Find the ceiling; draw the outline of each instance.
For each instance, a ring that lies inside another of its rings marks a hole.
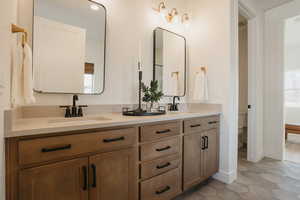
[[[273,9],[271,8],[277,7],[283,4],[293,1],[294,0],[251,0],[255,3],[264,10]]]

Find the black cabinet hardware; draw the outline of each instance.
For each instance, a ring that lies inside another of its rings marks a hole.
[[[156,151],[160,151],[158,152],[163,151],[170,149],[171,147],[172,146],[168,146],[163,148],[157,149],[156,150]]]
[[[87,175],[88,171],[86,166],[84,166],[82,167],[83,179],[83,189],[84,191],[87,190],[88,184],[88,173]]]
[[[170,129],[165,129],[167,130],[157,131],[156,134],[160,134],[167,133],[171,131]]]
[[[71,118],[72,117],[71,113],[71,109],[69,108],[72,106],[67,105],[65,106],[58,106],[61,108],[65,108],[65,118]]]
[[[190,125],[191,128],[200,127],[202,125],[200,124],[196,124],[194,125]]]
[[[125,140],[125,137],[123,136],[121,137],[109,139],[103,139],[103,142],[106,143],[114,142],[118,141]]]
[[[92,164],[91,166],[93,175],[93,178],[92,187],[96,188],[97,186],[97,178],[96,165]]]
[[[63,150],[70,149],[71,149],[71,144],[70,144],[63,146],[59,147],[49,148],[42,148],[41,152],[42,151],[44,153],[50,152]]]
[[[207,140],[209,140],[208,136],[205,136],[205,140],[206,144],[205,145],[205,149],[208,149],[208,145],[209,141]]]
[[[211,124],[217,124],[219,122],[217,121],[211,121],[207,123]]]
[[[206,146],[205,137],[203,135],[202,140],[202,148],[200,149],[205,150],[205,144]]]
[[[164,193],[170,190],[172,188],[170,186],[166,186],[164,189],[156,191],[156,194],[159,195]]]
[[[162,169],[167,167],[171,165],[171,163],[169,162],[163,165],[159,165],[155,168],[159,169]]]

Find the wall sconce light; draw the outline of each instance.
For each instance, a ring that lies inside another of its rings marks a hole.
[[[179,16],[178,12],[176,8],[173,8],[169,14],[168,12],[168,15],[166,17],[168,22],[171,23],[171,22],[178,23],[179,21]]]
[[[180,21],[180,16],[178,10],[175,8],[173,8],[168,14],[165,3],[164,2],[160,2],[157,10],[163,18],[167,20],[167,22],[172,23],[178,24]],[[182,24],[183,24],[187,25],[190,18],[189,17],[187,13],[186,12],[183,16],[182,14],[181,20]]]
[[[163,17],[165,17],[167,14],[167,10],[164,2],[160,2],[160,3],[157,10],[161,15]]]
[[[182,19],[181,20],[182,24],[186,25],[187,27],[189,24],[189,19],[190,19],[188,14],[186,12],[183,16],[182,14]]]

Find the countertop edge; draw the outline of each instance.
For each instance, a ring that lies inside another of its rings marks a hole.
[[[222,112],[208,112],[206,113],[188,113],[177,115],[166,116],[159,118],[151,118],[149,119],[145,118],[137,119],[122,121],[103,123],[87,124],[75,126],[66,126],[51,128],[42,128],[26,130],[21,130],[13,131],[15,130],[7,131],[4,136],[5,139],[22,137],[31,136],[42,136],[47,134],[64,133],[74,131],[76,131],[94,129],[109,128],[127,126],[144,124],[151,123],[168,121],[186,119],[198,117],[207,117],[212,116],[221,115]]]

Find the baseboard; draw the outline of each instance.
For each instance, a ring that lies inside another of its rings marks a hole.
[[[230,184],[234,182],[237,178],[237,171],[233,171],[228,173],[229,172],[225,172],[221,170],[218,173],[213,176],[213,178],[227,184]]]

